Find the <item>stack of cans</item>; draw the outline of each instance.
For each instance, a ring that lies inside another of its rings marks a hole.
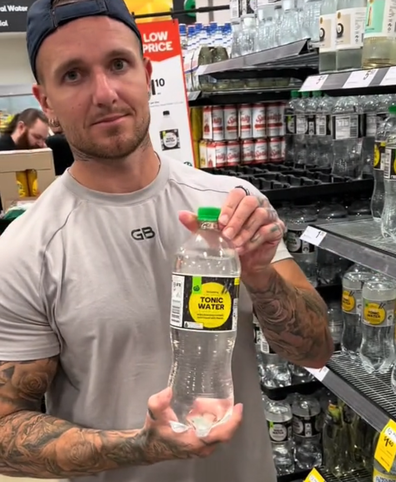
[[[203,108],[203,124],[202,128],[203,136],[199,146],[199,152],[200,168],[232,166],[242,164],[260,164],[268,162],[282,162],[285,158],[285,125],[284,118],[285,102],[264,102],[263,103],[217,106],[208,106]]]

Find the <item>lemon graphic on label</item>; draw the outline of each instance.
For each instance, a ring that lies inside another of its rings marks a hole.
[[[231,296],[228,290],[224,290],[224,285],[214,282],[210,282],[201,284],[199,295],[193,287],[189,300],[189,312],[193,320],[197,323],[201,323],[205,329],[214,329],[219,328],[226,323],[230,316],[232,308],[232,301]]]
[[[355,308],[356,302],[355,298],[354,297],[349,290],[344,290],[342,294],[342,310],[346,312],[350,312]]]
[[[383,323],[386,319],[386,312],[384,308],[380,304],[373,302],[366,302],[364,308],[364,317],[365,321],[373,325],[379,325]]]
[[[380,150],[377,144],[375,144],[374,149],[374,157],[373,164],[374,168],[375,168],[379,167],[380,163]]]

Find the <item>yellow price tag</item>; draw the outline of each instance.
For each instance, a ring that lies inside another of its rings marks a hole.
[[[325,482],[325,480],[321,474],[319,473],[317,469],[313,468],[308,475],[304,481],[305,482]]]
[[[396,455],[396,423],[392,420],[390,420],[381,432],[379,436],[375,453],[375,460],[388,472],[390,472],[394,462]]]

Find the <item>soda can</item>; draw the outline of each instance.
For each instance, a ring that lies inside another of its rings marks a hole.
[[[265,137],[266,133],[266,112],[264,103],[257,103],[252,105],[252,137],[256,139]]]
[[[225,141],[218,141],[217,140],[215,148],[216,156],[215,164],[216,162],[216,167],[223,167],[226,165],[227,161],[227,146]]]
[[[213,133],[212,132],[212,110],[211,106],[205,106],[203,109],[203,126],[202,124],[203,138],[205,140],[212,140]]]
[[[227,144],[227,166],[234,166],[239,165],[240,161],[240,144],[238,140],[234,140],[236,141],[228,141]]]
[[[285,113],[286,103],[284,102],[280,102],[279,105],[279,135],[281,136],[285,136],[286,134],[286,124]]]
[[[281,161],[285,161],[286,157],[286,141],[285,137],[281,137]]]
[[[279,137],[273,137],[269,139],[269,151],[268,155],[270,163],[271,162],[280,162],[282,159],[282,139]]]
[[[207,143],[205,140],[201,140],[199,143],[199,162],[200,168],[204,168],[208,167],[207,152]]]
[[[279,103],[267,103],[266,106],[266,128],[268,137],[274,137],[279,136],[280,128],[280,118]]]
[[[263,163],[268,162],[268,143],[266,138],[256,139],[254,146],[254,153],[255,163],[259,164]]]
[[[224,105],[224,138],[227,140],[238,140],[238,114],[237,109],[235,105]]]
[[[224,114],[222,106],[213,106],[212,109],[212,133],[213,131],[212,139],[215,141],[223,141],[224,139]]]
[[[244,164],[250,164],[254,163],[254,143],[253,139],[246,139],[242,141],[241,146],[241,163]]]
[[[211,141],[207,142],[206,154],[207,162],[207,167],[212,168],[212,167],[216,167],[216,144],[214,141]]]
[[[251,104],[242,104],[239,106],[238,113],[239,135],[239,139],[252,139],[252,108]]]

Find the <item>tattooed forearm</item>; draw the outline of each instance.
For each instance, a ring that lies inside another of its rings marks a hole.
[[[268,277],[260,288],[246,285],[253,301],[254,310],[264,334],[271,348],[284,358],[294,363],[305,366],[318,367],[323,366],[332,354],[333,344],[327,321],[327,309],[325,303],[315,291],[296,288],[284,280],[273,268],[268,271]]]
[[[53,417],[38,413],[41,399],[52,380],[57,368],[57,358],[28,362],[0,362],[0,474],[16,477],[51,478],[66,478],[84,476],[129,465],[146,465],[173,458],[186,459],[192,455],[188,446],[165,440],[152,430],[107,431],[87,429]]]

